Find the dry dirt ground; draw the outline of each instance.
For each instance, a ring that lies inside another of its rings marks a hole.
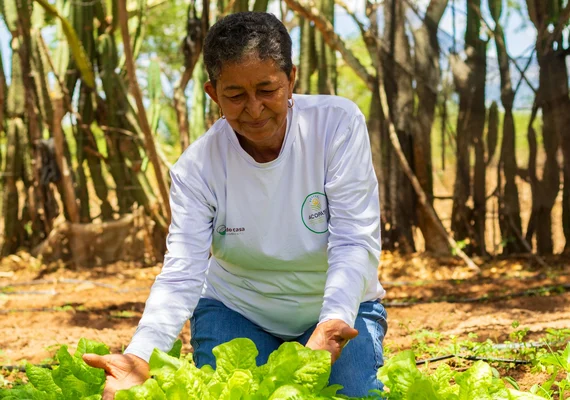
[[[466,269],[457,259],[435,259],[419,255],[403,257],[385,253],[379,271],[379,276],[388,292],[385,302],[389,317],[389,330],[385,343],[389,354],[413,345],[419,332],[438,332],[443,338],[452,335],[465,339],[474,332],[482,342],[489,338],[498,343],[509,339],[513,321],[519,321],[521,327],[529,327],[529,333],[525,340],[534,340],[544,335],[547,328],[570,329],[570,259],[559,257],[545,260],[549,267],[540,266],[532,257],[519,259],[478,261],[483,269],[478,276]],[[42,266],[25,254],[8,257],[0,261],[0,365],[19,365],[26,361],[37,363],[49,362],[59,345],[68,344],[72,348],[82,336],[107,343],[115,353],[128,344],[143,310],[150,287],[161,266],[145,267],[135,264],[117,263],[104,267],[73,270],[56,265]],[[526,388],[546,377],[529,373],[529,367],[522,366],[508,372],[521,383],[521,388]],[[190,351],[188,323],[181,334],[185,344],[184,351]]]

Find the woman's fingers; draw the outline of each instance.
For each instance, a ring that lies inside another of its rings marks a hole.
[[[359,332],[355,329],[347,325],[341,329],[340,336],[343,339],[348,341],[349,340],[353,339],[357,336]]]
[[[83,355],[83,359],[86,363],[92,367],[97,368],[103,369],[108,374],[110,374],[110,366],[105,356],[101,356],[96,354],[88,354],[88,353]]]

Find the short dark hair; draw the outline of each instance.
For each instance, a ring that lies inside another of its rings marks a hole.
[[[204,62],[211,82],[215,86],[224,64],[239,61],[250,53],[256,54],[262,60],[273,59],[283,72],[289,77],[293,67],[292,58],[292,42],[286,28],[273,14],[262,12],[240,12],[223,17],[211,27],[205,39],[204,50]]]

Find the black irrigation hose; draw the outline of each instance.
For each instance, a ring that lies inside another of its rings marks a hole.
[[[448,354],[450,355],[441,356],[423,360],[416,361],[416,365],[421,365],[431,363],[448,359],[456,357],[461,358],[472,361],[477,361],[479,360],[487,362],[498,362],[513,363],[519,365],[529,364],[532,362],[528,360],[507,359],[501,358],[482,357],[470,356]]]
[[[518,292],[503,295],[493,296],[482,296],[471,298],[443,298],[431,300],[426,300],[406,302],[393,301],[391,302],[383,302],[384,307],[407,307],[419,304],[442,303],[440,302],[455,303],[473,303],[490,301],[494,301],[539,294],[543,291],[552,291],[557,290],[560,292],[565,292],[570,291],[570,284],[562,284],[558,285],[551,285],[534,288]]]
[[[26,372],[26,366],[24,365],[9,365],[5,366],[0,366],[0,370],[6,370],[10,372],[15,371],[22,372]],[[57,364],[32,364],[33,366],[42,368],[53,369],[53,367],[59,365]]]
[[[527,360],[510,359],[486,357],[482,357],[463,355],[448,354],[448,355],[435,357],[428,359],[416,361],[416,365],[421,365],[429,363],[436,362],[456,357],[465,359],[467,360],[476,361],[480,360],[488,362],[498,362],[513,363],[519,365],[531,364],[531,361]],[[556,342],[529,342],[507,343],[501,343],[495,344],[491,347],[496,350],[509,349],[532,348],[563,346],[567,344],[567,341],[560,341]]]

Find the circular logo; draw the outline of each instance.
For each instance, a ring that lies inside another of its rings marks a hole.
[[[327,199],[325,193],[315,192],[308,195],[303,202],[301,209],[301,215],[304,225],[311,231],[318,234],[326,233],[328,230],[329,212]]]
[[[226,226],[224,225],[220,225],[217,229],[216,231],[221,235],[226,235]]]

